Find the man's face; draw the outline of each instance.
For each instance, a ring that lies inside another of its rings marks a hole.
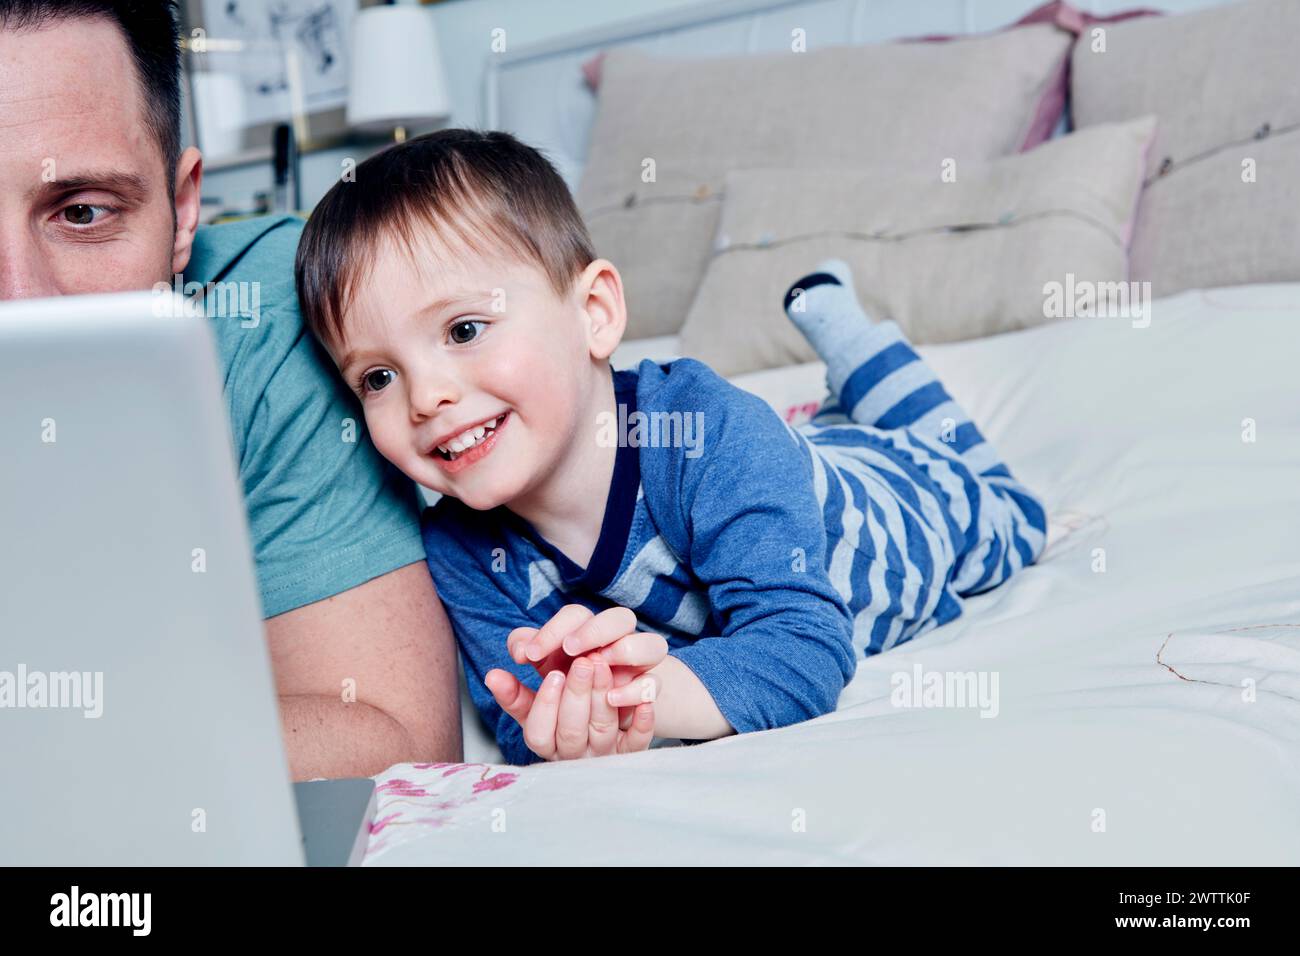
[[[177,171],[177,229],[160,146],[146,119],[144,94],[125,39],[117,25],[101,18],[67,18],[38,29],[0,29],[0,300],[147,288],[181,270],[188,261],[198,197],[199,167],[197,151],[187,150]]]

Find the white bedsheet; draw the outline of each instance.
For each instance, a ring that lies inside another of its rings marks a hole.
[[[967,600],[963,617],[883,655],[862,661],[835,714],[781,730],[632,755],[522,768],[396,766],[378,779],[387,783],[367,862],[389,864],[499,863],[1300,864],[1300,355],[1300,284],[1194,292],[1154,303],[1148,329],[1125,320],[1078,319],[982,340],[920,349],[1020,478],[1041,495],[1052,518],[1048,549],[1038,563],[992,592]],[[891,674],[972,671],[998,677],[997,714],[987,719],[974,708],[900,708],[891,703]],[[821,369],[814,365],[761,374],[777,404],[810,388],[820,398]]]

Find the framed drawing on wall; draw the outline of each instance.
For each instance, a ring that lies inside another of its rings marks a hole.
[[[349,67],[349,38],[352,18],[360,7],[372,5],[377,0],[184,0],[181,6],[181,29],[190,136],[210,168],[264,160],[271,155],[274,127],[285,122],[292,123],[300,152],[340,144],[347,135],[345,112]]]

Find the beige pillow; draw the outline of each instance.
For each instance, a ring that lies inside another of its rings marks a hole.
[[[665,59],[628,49],[616,49],[606,58],[586,168],[575,195],[599,255],[612,260],[622,274],[630,302],[629,337],[673,334],[680,328],[704,270],[718,221],[720,189],[727,170],[758,167],[829,168],[869,164],[936,170],[944,157],[972,163],[1018,150],[1033,126],[1040,101],[1048,94],[1069,50],[1071,35],[1045,24],[944,44],[916,43],[828,47],[811,51],[705,59]],[[642,180],[652,160],[653,182]]]
[[[1300,30],[1300,0],[1255,0],[1178,16],[1140,19],[1109,26],[1099,38],[1084,32],[1071,60],[1073,111],[1078,128],[1154,113],[1160,127],[1147,162],[1148,184],[1142,198],[1131,253],[1133,278],[1150,281],[1157,297],[1190,288],[1259,282],[1300,280]]]
[[[938,343],[990,335],[1045,323],[1046,284],[1089,283],[1124,282],[1127,278],[1127,241],[1155,119],[1148,117],[1135,122],[1102,126],[1052,141],[1032,151],[982,164],[956,165],[955,181],[942,181],[939,174],[899,174],[870,169],[832,170],[746,170],[728,174],[717,247],[681,333],[680,351],[730,375],[814,360],[815,354],[782,310],[785,290],[825,258],[838,257],[849,263],[863,307],[878,318],[895,320],[915,344]]]

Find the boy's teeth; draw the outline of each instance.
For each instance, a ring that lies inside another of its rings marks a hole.
[[[474,446],[488,433],[493,431],[499,422],[499,417],[488,424],[476,426],[457,436],[445,445],[438,445],[439,450],[452,454],[458,454]]]

